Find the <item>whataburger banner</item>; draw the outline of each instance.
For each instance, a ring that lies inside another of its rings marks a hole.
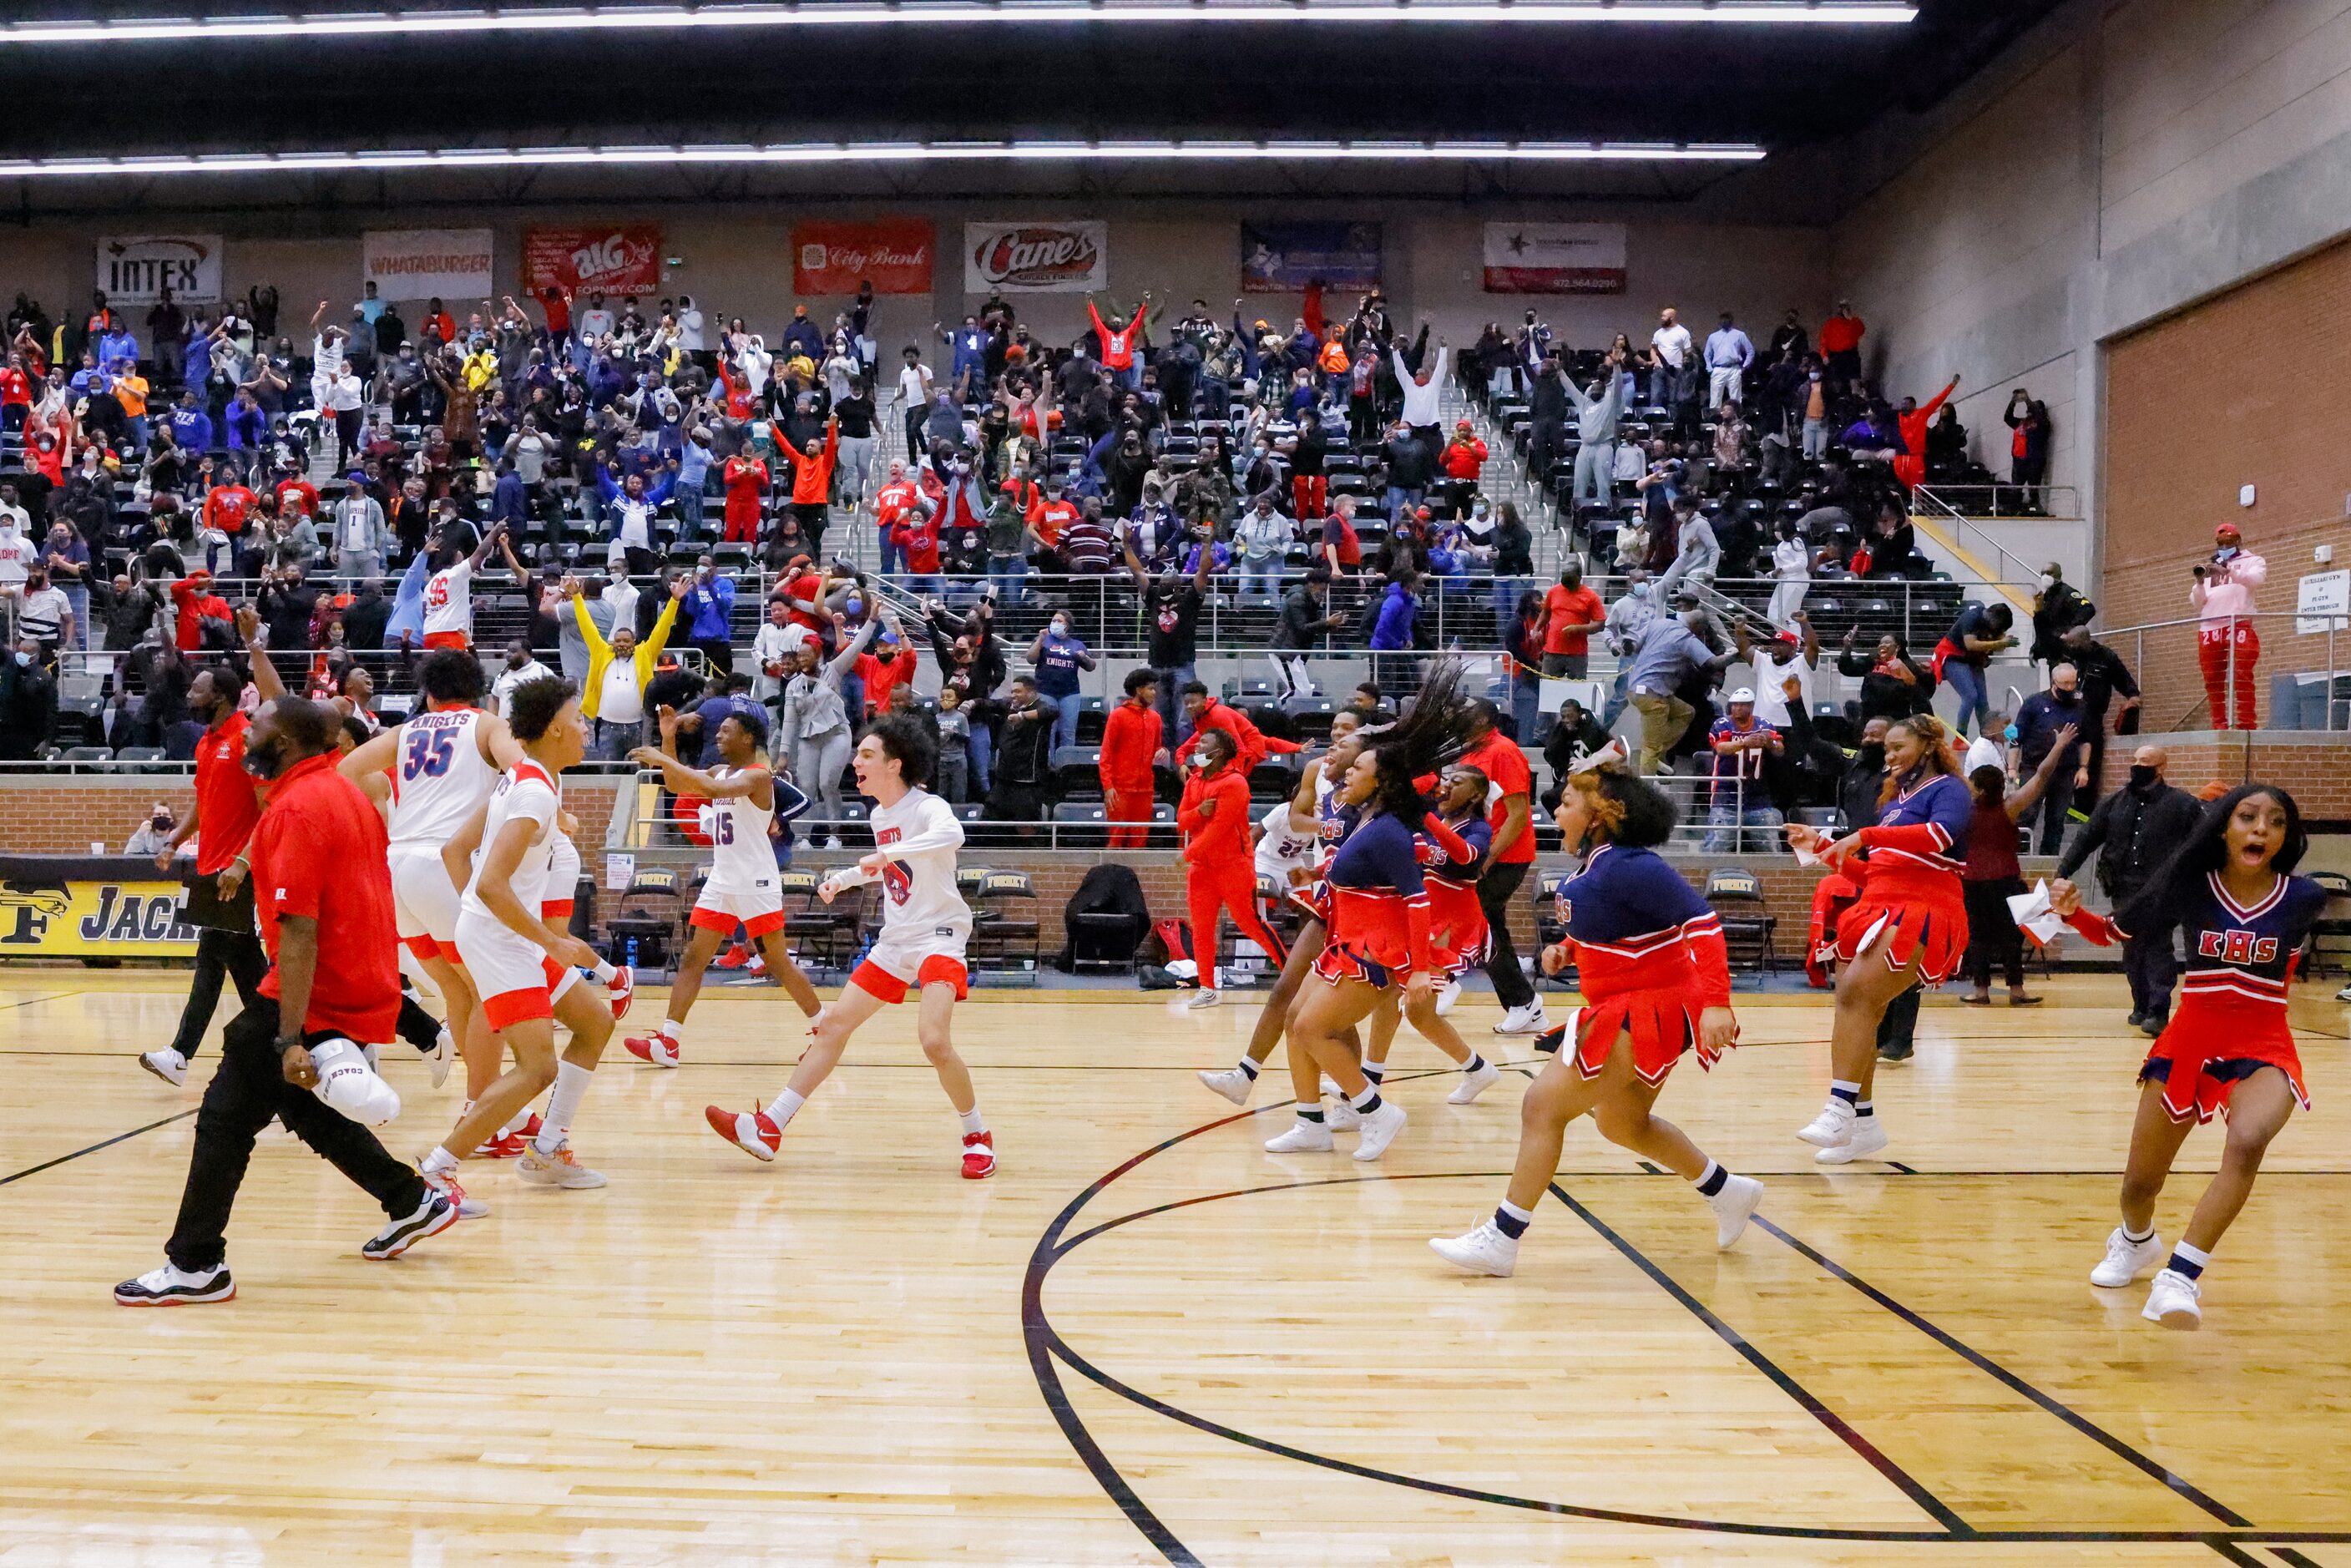
[[[533,228],[524,232],[522,267],[525,288],[531,293],[552,286],[580,295],[591,291],[634,296],[657,293],[660,288],[664,232],[658,225],[626,225],[598,227]]]
[[[492,294],[494,249],[491,229],[370,231],[363,234],[362,282],[376,284],[381,298],[395,300],[441,298],[456,301],[487,299]]]
[[[1483,229],[1484,290],[1490,293],[1619,294],[1626,289],[1626,230],[1625,225],[1609,223],[1488,223]]]
[[[158,958],[193,956],[199,932],[181,918],[183,887],[178,880],[159,876],[149,861],[127,858],[0,856],[0,959],[80,957]]]
[[[1018,223],[967,223],[963,246],[966,292],[974,293],[1084,293],[1102,290],[1107,284],[1107,224],[1100,221],[1053,221]]]

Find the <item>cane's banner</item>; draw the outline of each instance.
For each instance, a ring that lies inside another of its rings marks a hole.
[[[796,225],[791,233],[795,293],[805,296],[856,295],[862,283],[870,279],[877,295],[931,294],[933,287],[935,235],[931,222],[917,218],[891,218],[862,222],[811,222]]]
[[[443,298],[445,302],[490,298],[493,287],[493,234],[489,228],[454,230],[368,231],[363,235],[362,282],[376,284],[381,298],[392,300]]]
[[[96,286],[116,306],[158,302],[167,287],[174,300],[183,303],[216,303],[221,298],[224,243],[219,235],[141,235],[100,237],[96,249]]]
[[[1102,221],[1054,221],[1024,223],[967,223],[964,242],[965,287],[968,293],[1081,293],[1099,291],[1107,285],[1107,225]]]
[[[631,225],[597,227],[530,228],[523,235],[523,281],[529,294],[551,286],[581,294],[592,291],[633,296],[656,293],[660,287],[663,231],[659,225]]]
[[[1284,222],[1243,224],[1240,230],[1241,287],[1245,292],[1299,292],[1317,280],[1331,290],[1368,290],[1380,281],[1382,227],[1378,223]]]
[[[1483,229],[1484,290],[1490,293],[1621,294],[1626,289],[1626,228],[1620,223],[1488,223]]]

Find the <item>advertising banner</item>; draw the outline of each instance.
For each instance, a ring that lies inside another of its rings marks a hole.
[[[151,862],[138,859],[87,859],[77,857],[0,857],[0,957],[109,957],[149,959],[193,956],[199,932],[180,918],[183,888],[177,880],[158,875]]]
[[[870,279],[877,295],[927,295],[933,290],[935,234],[930,221],[917,218],[890,218],[862,222],[811,222],[796,225],[791,233],[795,293],[804,296],[856,295],[862,282]]]
[[[967,223],[963,250],[967,293],[1081,293],[1101,291],[1107,284],[1107,224],[1100,221],[1050,221],[1029,223]]]
[[[97,246],[95,287],[108,295],[110,304],[120,306],[157,302],[166,287],[180,303],[215,303],[221,299],[224,244],[219,235],[141,235],[100,237]]]
[[[1243,224],[1240,230],[1240,283],[1244,292],[1299,292],[1316,280],[1332,291],[1364,291],[1378,284],[1380,277],[1382,228],[1378,223],[1285,222]]]
[[[362,283],[375,283],[381,298],[392,300],[442,298],[446,302],[490,298],[493,287],[493,235],[488,228],[456,230],[369,231],[363,235]]]
[[[1490,293],[1621,294],[1626,289],[1626,229],[1623,224],[1603,223],[1489,224],[1483,230],[1484,290]]]
[[[642,296],[658,292],[661,282],[663,229],[657,225],[628,225],[597,227],[531,228],[524,232],[522,267],[526,291],[533,294],[549,286],[583,295],[594,290],[614,295]]]

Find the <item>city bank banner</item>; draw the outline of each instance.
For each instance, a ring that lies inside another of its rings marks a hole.
[[[967,223],[963,246],[965,288],[967,293],[1082,293],[1102,291],[1107,286],[1107,225],[1102,221],[1054,221],[1021,223]]]
[[[1290,222],[1244,224],[1240,230],[1240,269],[1243,292],[1295,293],[1318,281],[1332,291],[1364,291],[1379,284],[1383,229],[1378,223]]]
[[[95,287],[106,293],[111,304],[122,306],[157,302],[167,288],[177,302],[214,304],[221,299],[224,245],[219,235],[137,235],[103,237],[97,243]]]
[[[158,876],[150,862],[135,859],[0,856],[0,958],[111,957],[149,959],[193,956],[199,932],[181,920],[183,885],[175,879]]]
[[[791,232],[795,293],[804,296],[856,295],[862,282],[870,280],[877,295],[927,295],[933,291],[935,232],[930,221],[917,218],[889,218],[864,222],[810,222],[796,225]]]
[[[490,228],[450,230],[368,231],[363,235],[362,282],[375,284],[381,298],[392,300],[415,300],[439,298],[450,303],[490,298],[493,287],[493,236]]]
[[[1488,224],[1483,230],[1484,289],[1489,293],[1550,294],[1622,294],[1626,289],[1626,230],[1625,225],[1607,223]]]
[[[597,290],[610,295],[640,296],[660,291],[664,230],[655,225],[627,225],[588,227],[531,228],[524,232],[522,268],[526,289],[534,293],[550,286],[583,295]]]

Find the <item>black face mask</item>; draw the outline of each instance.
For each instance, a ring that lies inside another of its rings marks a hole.
[[[1874,769],[1882,768],[1886,761],[1886,747],[1881,743],[1865,743],[1860,746],[1858,752],[1859,759],[1864,766]]]
[[[2147,789],[2157,783],[2158,777],[2157,769],[2151,766],[2135,765],[2129,768],[2129,783],[2133,789]]]
[[[2053,688],[2051,694],[2053,699],[2061,705],[2072,706],[2080,700],[2078,689],[2058,689]]]

